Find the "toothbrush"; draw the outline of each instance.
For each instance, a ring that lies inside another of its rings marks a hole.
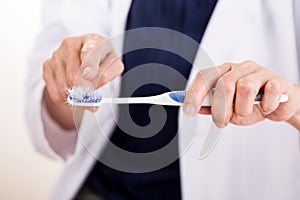
[[[89,91],[85,91],[79,87],[68,89],[68,94],[67,101],[70,105],[74,106],[91,107],[97,107],[103,104],[108,104],[106,103],[113,104],[151,104],[162,105],[175,106],[182,106],[184,102],[186,91],[176,91],[168,92],[158,95],[154,96],[142,97],[118,98],[103,98],[100,90]],[[210,92],[211,94],[206,96],[201,106],[211,106],[211,95],[214,91],[213,88]],[[259,92],[256,97],[253,103],[258,104],[261,102],[263,94],[262,92]],[[288,101],[288,96],[282,93],[280,101],[282,103]]]

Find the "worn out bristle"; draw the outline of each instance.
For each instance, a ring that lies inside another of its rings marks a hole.
[[[68,100],[74,103],[99,103],[102,99],[102,95],[100,89],[89,91],[87,91],[80,87],[75,87],[73,88],[69,88],[67,94],[68,92]]]

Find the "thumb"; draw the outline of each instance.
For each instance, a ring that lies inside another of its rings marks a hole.
[[[81,59],[82,63],[80,68],[82,77],[87,80],[91,80],[95,78],[97,74],[99,68],[99,64],[101,59],[101,55],[97,53],[99,44],[99,41],[94,39],[88,39],[84,44],[81,50]]]
[[[87,60],[83,62],[81,69],[81,74],[84,79],[91,81],[95,78],[96,78],[97,75],[99,70],[99,63],[98,59],[90,59],[92,60]]]

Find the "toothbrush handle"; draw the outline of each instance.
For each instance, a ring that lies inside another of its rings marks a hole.
[[[177,91],[175,92],[171,92],[160,95],[147,97],[141,97],[121,98],[104,98],[101,103],[125,104],[150,104],[165,105],[176,106],[180,106],[184,103],[185,95],[185,91]],[[207,106],[207,107],[211,106],[211,97],[214,91],[214,89],[212,89],[209,96],[208,94],[204,99],[202,106]],[[263,95],[263,93],[259,92],[256,97],[253,103],[253,104],[257,104],[261,103]],[[288,101],[288,97],[286,94],[282,94],[281,97],[280,101],[281,103],[286,102]]]
[[[184,101],[186,93],[185,91],[177,91],[175,92],[170,92],[169,94],[171,98],[179,103],[184,103]],[[207,107],[211,106],[211,96],[212,96],[214,92],[214,87],[211,91],[210,89],[209,95],[206,96],[203,101],[202,106],[207,106]],[[260,91],[257,95],[253,103],[253,104],[257,104],[261,103],[263,96],[263,91]],[[288,96],[286,94],[282,94],[280,99],[280,103],[287,102],[288,100]]]
[[[102,100],[104,104],[105,103],[122,104],[153,104],[154,100],[155,100],[154,97],[150,96],[152,97],[138,97],[122,98],[105,98]]]

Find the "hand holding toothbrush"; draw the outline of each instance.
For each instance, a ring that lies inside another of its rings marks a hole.
[[[239,64],[230,63],[226,63],[216,68],[212,68],[200,71],[198,73],[187,91],[184,108],[184,112],[189,115],[194,115],[198,113],[211,114],[214,122],[219,127],[225,127],[230,123],[238,125],[248,125],[256,123],[267,118],[273,121],[286,121],[300,130],[300,86],[291,82],[283,77],[277,75],[265,68],[252,61],[247,61]],[[211,108],[202,108],[202,103],[209,91],[209,89],[214,86],[215,90],[211,100]],[[252,104],[260,90],[263,90],[263,96],[260,104]],[[282,95],[287,96],[288,102],[281,102]]]
[[[275,121],[287,121],[300,130],[300,107],[300,86],[295,84],[273,73],[253,62],[249,61],[239,64],[228,63],[215,68],[199,71],[194,81],[187,91],[184,102],[184,112],[190,115],[198,113],[207,114],[211,114],[216,125],[220,127],[224,127],[231,123],[239,125],[248,125],[256,123],[266,118]],[[114,51],[109,43],[104,43],[105,39],[99,35],[90,34],[77,37],[71,37],[64,40],[59,48],[54,52],[52,57],[44,63],[44,78],[47,88],[44,93],[44,98],[48,108],[56,120],[66,124],[66,114],[68,119],[72,119],[72,114],[70,110],[64,103],[66,99],[66,88],[74,87],[76,79],[80,81],[84,87],[96,88],[100,87],[122,73],[124,69],[122,61],[116,56]],[[212,107],[201,107],[204,99],[206,103],[208,91],[215,85],[215,90],[210,103]],[[253,103],[256,96],[263,87],[264,93],[261,104],[255,105]],[[282,95],[288,96],[288,102],[281,102]],[[72,127],[72,120],[69,121]],[[107,102],[113,102],[112,99]],[[124,99],[120,101],[124,103]],[[56,115],[60,113],[63,115]]]
[[[97,88],[102,86],[122,73],[124,69],[122,61],[116,56],[115,52],[109,42],[105,38],[95,34],[87,34],[87,35],[68,37],[64,39],[58,49],[54,51],[51,57],[43,63],[43,77],[46,84],[46,88],[44,92],[43,98],[49,113],[55,121],[57,121],[63,128],[70,129],[75,128],[72,111],[66,103],[67,93],[67,89],[75,86],[78,81],[85,87],[92,87]]]

